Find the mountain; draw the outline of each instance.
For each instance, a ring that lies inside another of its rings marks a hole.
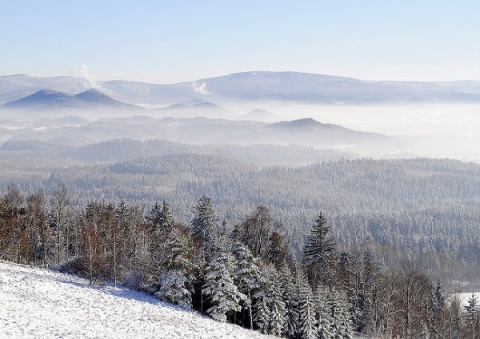
[[[199,116],[207,117],[211,119],[238,119],[241,117],[236,113],[226,109],[210,102],[202,101],[198,102],[197,103],[195,99],[190,106],[188,103],[180,103],[174,104],[168,107],[155,110],[158,113],[157,116],[162,117],[186,118],[201,117]]]
[[[49,77],[32,76],[23,74],[14,75],[0,76],[0,105],[12,101],[25,97],[46,88],[56,91],[66,93],[70,95],[84,91],[92,86],[86,80],[69,76]]]
[[[2,106],[3,108],[14,109],[46,109],[50,110],[55,109],[67,109],[65,108],[82,109],[99,107],[112,108],[137,108],[136,106],[125,104],[113,99],[101,92],[95,89],[90,89],[74,95],[70,95],[63,92],[54,91],[54,90],[43,89],[27,96],[7,103]]]
[[[243,115],[242,114],[242,118],[246,120],[263,121],[267,122],[278,121],[282,119],[277,115],[268,111],[261,109],[255,109]]]
[[[7,103],[2,106],[5,108],[52,108],[61,106],[62,107],[70,107],[72,108],[77,106],[77,100],[73,97],[65,93],[51,90],[42,89],[30,95],[20,99]]]
[[[206,101],[218,105],[241,101],[261,101],[336,104],[422,103],[430,102],[451,103],[480,102],[480,81],[415,82],[411,81],[368,81],[338,76],[293,72],[275,72],[257,71],[239,73],[174,84],[154,84],[117,80],[97,83],[98,89],[118,101],[131,104],[155,105],[165,107],[179,103],[198,102]],[[59,77],[45,78],[22,75],[0,76],[0,104],[30,95],[44,88],[49,88],[69,94],[78,93],[89,88],[85,80],[69,77]]]
[[[5,338],[175,338],[183,339],[232,338],[268,338],[258,332],[246,330],[231,324],[220,323],[192,312],[188,312],[170,304],[162,302],[146,294],[109,285],[97,286],[89,286],[85,279],[61,273],[4,262],[0,262],[0,337]]]

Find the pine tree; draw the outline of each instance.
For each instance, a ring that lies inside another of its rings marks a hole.
[[[287,313],[286,306],[283,300],[279,275],[274,266],[273,265],[268,268],[269,273],[268,274],[270,283],[267,291],[269,303],[270,316],[269,323],[269,333],[277,336],[281,336],[284,330],[286,322]]]
[[[348,309],[349,307],[346,298],[345,294],[335,290],[333,290],[331,294],[333,296],[332,309],[332,327],[335,339],[351,339],[353,336],[352,326]]]
[[[257,260],[252,254],[249,248],[245,245],[237,241],[233,247],[233,253],[237,263],[234,276],[236,285],[238,286],[239,291],[247,296],[244,307],[248,310],[248,316],[250,320],[250,329],[253,329],[252,301],[252,297],[261,286],[263,279]]]
[[[430,312],[431,316],[430,326],[430,330],[432,338],[436,338],[438,334],[442,333],[444,330],[444,319],[445,305],[446,307],[443,288],[440,280],[439,280],[435,289],[433,292],[431,304],[431,308]]]
[[[313,286],[318,286],[319,283],[330,284],[332,277],[332,266],[334,262],[335,250],[335,241],[329,234],[329,227],[325,225],[327,222],[321,213],[317,218],[306,239],[303,250],[303,265],[306,271],[310,285]]]
[[[210,307],[206,311],[212,318],[223,323],[227,320],[227,315],[233,312],[237,312],[241,310],[241,305],[247,298],[243,293],[239,292],[237,287],[234,282],[233,276],[235,268],[235,261],[233,256],[230,252],[226,237],[221,237],[214,241],[211,255],[208,260],[205,270],[205,282],[203,286],[202,293],[210,303]]]
[[[308,283],[306,278],[301,270],[297,270],[297,275],[296,282],[299,288],[299,305],[298,303],[299,317],[298,332],[301,339],[312,339],[317,337],[317,324],[316,320],[314,300],[312,291]]]
[[[161,234],[170,230],[173,226],[174,222],[173,218],[172,213],[168,204],[163,200],[161,207],[157,202],[153,207],[150,212],[147,218],[149,220],[153,223],[155,230],[156,234]]]
[[[192,248],[191,242],[186,235],[181,232],[179,228],[173,228],[165,244],[165,251],[164,256],[161,261],[161,268],[157,284],[159,288],[155,295],[158,298],[178,305],[185,309],[191,309],[192,303],[192,295],[191,295],[193,280],[193,264],[190,258],[190,252]]]
[[[294,279],[288,266],[285,262],[281,265],[280,272],[280,277],[283,299],[286,309],[286,319],[284,331],[285,335],[289,338],[293,338],[297,337],[298,329],[299,318],[298,309],[298,286],[294,283]]]
[[[475,339],[476,337],[476,333],[479,328],[480,323],[479,314],[479,306],[478,299],[475,293],[472,293],[472,294],[464,308],[466,315],[466,321],[470,331],[471,337],[471,338]]]
[[[256,301],[254,305],[253,319],[256,326],[260,331],[261,333],[266,334],[268,333],[270,320],[270,310],[268,306],[267,296],[266,295],[265,290],[262,289],[255,294]]]
[[[332,329],[333,318],[332,315],[332,300],[330,296],[331,294],[330,290],[327,287],[320,285],[317,289],[315,296],[315,308],[317,323],[316,330],[318,339],[329,339],[334,338],[334,333]]]
[[[378,299],[377,301],[378,278],[380,272],[380,268],[374,258],[374,256],[371,250],[367,249],[364,254],[362,271],[363,275],[363,289],[362,294],[363,300],[363,309],[361,313],[361,318],[359,322],[359,329],[367,334],[371,334],[376,329],[377,321],[377,307]]]

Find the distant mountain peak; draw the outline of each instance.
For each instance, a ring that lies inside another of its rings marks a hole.
[[[42,89],[34,93],[25,97],[8,103],[3,106],[7,107],[11,107],[30,106],[38,104],[43,105],[50,105],[56,102],[61,101],[67,100],[71,97],[69,95],[63,92],[53,90],[49,89]]]
[[[301,119],[294,120],[288,121],[283,121],[271,124],[270,127],[277,128],[309,128],[316,129],[320,127],[324,127],[328,125],[317,121],[312,118],[303,118]]]

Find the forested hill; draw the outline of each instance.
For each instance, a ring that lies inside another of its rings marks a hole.
[[[260,167],[244,161],[249,158],[256,159],[261,153],[275,157],[275,153],[267,150],[290,150],[294,153],[295,148],[263,146],[260,153],[255,153],[256,148],[217,148],[214,154],[191,154],[192,149],[180,144],[156,143],[157,156],[137,152],[141,159],[134,159],[136,147],[122,148],[120,143],[107,143],[90,146],[91,154],[99,159],[104,155],[105,164],[90,165],[74,153],[81,154],[84,150],[61,150],[48,148],[32,151],[9,151],[2,147],[3,160],[11,157],[0,178],[0,183],[4,190],[12,182],[25,192],[41,187],[51,192],[61,183],[66,184],[75,204],[82,205],[91,200],[118,203],[122,198],[129,204],[139,204],[147,210],[156,202],[165,200],[171,204],[176,220],[186,224],[190,223],[192,204],[203,195],[210,196],[217,212],[231,227],[258,206],[266,206],[275,220],[282,224],[295,248],[300,249],[306,228],[320,211],[326,215],[340,246],[352,251],[374,246],[387,266],[399,265],[405,257],[426,258],[425,266],[429,273],[448,274],[455,280],[474,278],[477,274],[480,234],[477,226],[480,221],[479,205],[480,199],[480,166],[448,159],[431,159],[379,160],[365,159],[326,161],[294,168],[274,167]],[[69,167],[49,165],[38,158],[45,154],[50,154],[49,161],[55,164],[55,156],[62,157],[66,151],[72,156],[61,159],[65,162],[71,161]],[[31,161],[38,166],[21,167],[21,161]],[[125,141],[128,146],[133,142]]]

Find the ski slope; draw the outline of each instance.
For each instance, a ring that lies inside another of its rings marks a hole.
[[[28,267],[0,261],[0,338],[137,338],[268,338],[260,333],[246,330],[234,325],[220,323],[192,312],[187,312],[142,293],[107,285],[103,286],[89,286],[86,280],[73,276],[42,269]]]

